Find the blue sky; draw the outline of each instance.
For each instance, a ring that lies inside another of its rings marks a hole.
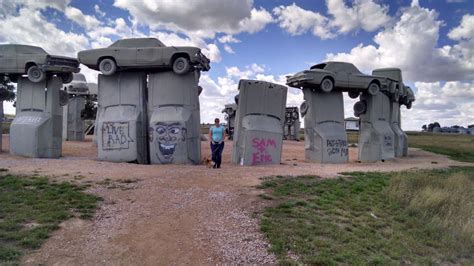
[[[115,40],[129,37],[152,36],[160,38],[167,45],[192,45],[201,47],[212,61],[212,69],[200,78],[204,91],[200,98],[201,104],[201,121],[210,123],[214,117],[224,117],[220,112],[225,104],[231,102],[237,91],[238,80],[242,78],[260,79],[284,84],[286,75],[306,69],[313,64],[327,60],[339,60],[351,62],[367,73],[377,67],[400,67],[403,71],[405,82],[415,90],[417,99],[411,111],[403,109],[403,129],[420,129],[422,124],[438,121],[443,125],[463,125],[474,124],[474,3],[469,0],[325,0],[314,1],[216,0],[172,1],[158,0],[98,0],[94,1],[64,0],[1,0],[0,5],[0,43],[25,43],[41,46],[51,53],[74,56],[81,50],[107,46]],[[288,105],[299,106],[303,99],[301,91],[289,88]],[[97,81],[97,73],[83,66],[82,70],[90,82]],[[346,116],[352,116],[352,106],[354,101],[345,97]],[[14,113],[10,104],[5,104],[5,112]]]

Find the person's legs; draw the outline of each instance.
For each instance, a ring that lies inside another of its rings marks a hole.
[[[222,154],[224,147],[224,142],[222,142],[219,146],[217,150],[216,151],[217,163],[216,161],[217,168],[221,168],[220,167],[222,160]]]
[[[216,168],[217,164],[217,150],[219,145],[218,144],[214,144],[213,142],[210,143],[211,151],[211,158],[214,163],[213,168]]]

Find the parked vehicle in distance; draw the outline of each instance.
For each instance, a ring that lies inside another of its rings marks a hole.
[[[329,92],[338,89],[349,92],[349,94],[352,98],[356,98],[362,92],[367,91],[373,95],[377,94],[381,88],[386,86],[386,82],[387,78],[362,74],[352,63],[330,61],[312,66],[309,70],[305,70],[297,73],[292,76],[287,77],[287,85],[292,87],[299,88],[306,87],[308,88],[319,89],[324,92]]]
[[[8,76],[11,81],[16,83],[21,75],[27,74],[29,80],[33,82],[40,82],[46,79],[47,75],[56,75],[62,79],[64,84],[72,81],[73,77],[72,73],[76,73],[80,71],[78,59],[63,56],[49,55],[46,51],[39,47],[27,45],[11,44],[4,44],[0,46],[0,73]]]
[[[78,52],[78,58],[81,63],[92,69],[101,71],[105,75],[113,75],[117,70],[126,69],[153,68],[158,70],[163,69],[171,69],[178,74],[184,74],[196,69],[206,71],[210,70],[210,61],[206,56],[201,53],[201,49],[194,47],[183,47],[165,46],[162,42],[155,38],[132,38],[119,40],[114,43],[107,48],[94,49]]]
[[[64,90],[66,90],[68,94],[84,95],[88,95],[89,93],[89,87],[86,79],[84,75],[80,73],[74,73],[73,76],[73,80],[68,84],[64,86]]]

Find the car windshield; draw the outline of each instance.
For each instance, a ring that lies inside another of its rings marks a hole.
[[[73,80],[76,81],[81,81],[86,82],[86,79],[84,75],[83,74],[79,74],[73,73]]]
[[[322,63],[324,64],[318,64],[311,67],[310,69],[324,69],[326,66],[326,64]]]
[[[46,51],[39,47],[31,46],[18,46],[17,49],[17,53],[26,54],[46,54]]]
[[[162,42],[157,39],[153,38],[138,38],[134,39],[129,39],[119,40],[112,44],[110,47],[119,47],[128,48],[147,47],[151,47],[149,48],[156,47],[165,47],[165,46]]]

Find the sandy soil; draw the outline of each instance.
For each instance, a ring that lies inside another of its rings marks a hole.
[[[4,146],[0,158],[0,167],[9,169],[10,173],[25,175],[34,174],[48,176],[52,179],[91,184],[90,192],[105,198],[92,221],[73,219],[65,222],[40,249],[24,257],[22,264],[70,265],[95,264],[132,265],[233,263],[274,263],[276,258],[267,252],[268,244],[258,230],[258,219],[253,215],[264,207],[258,196],[261,192],[254,187],[260,183],[260,177],[275,175],[318,175],[324,177],[334,177],[344,171],[396,171],[410,169],[442,168],[452,165],[470,165],[449,160],[445,157],[410,148],[410,157],[375,163],[357,163],[357,149],[350,148],[350,163],[341,165],[308,163],[304,161],[304,142],[285,141],[281,165],[250,167],[230,165],[232,142],[226,142],[222,169],[210,169],[205,166],[145,165],[96,161],[97,152],[90,139],[85,142],[63,142],[63,157],[59,159],[32,159],[9,155],[8,134],[3,139]],[[208,143],[202,142],[202,156],[211,154]],[[130,183],[119,182],[125,179],[135,181]],[[102,182],[108,178],[112,181]]]

